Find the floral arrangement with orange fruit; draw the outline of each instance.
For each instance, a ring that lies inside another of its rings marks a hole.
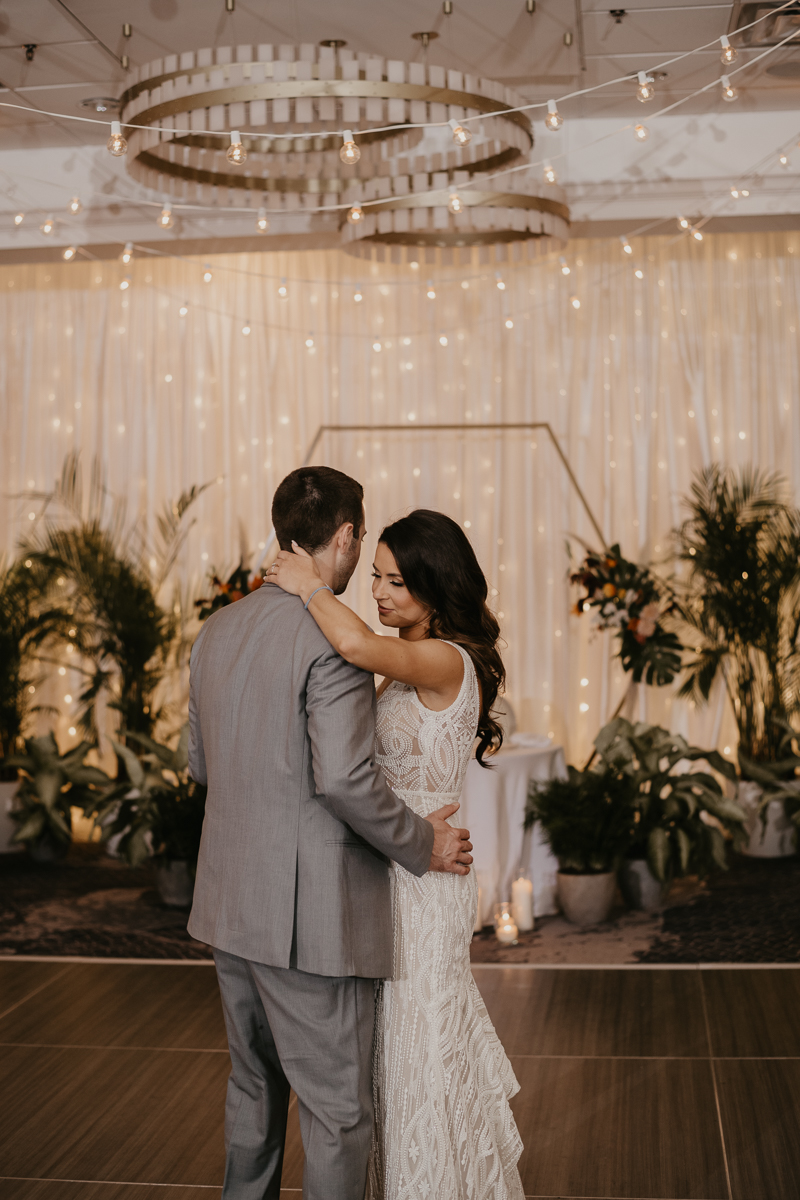
[[[198,610],[198,616],[202,622],[219,609],[241,599],[249,593],[262,587],[262,575],[256,574],[251,580],[249,569],[244,566],[244,562],[241,560],[226,581],[221,580],[215,572],[210,573],[209,580],[216,593],[210,597],[197,599],[194,603]]]
[[[618,543],[601,553],[589,550],[578,570],[571,575],[571,582],[584,588],[586,593],[579,598],[573,610],[577,615],[593,608],[595,626],[601,630],[614,630],[620,640],[619,656],[624,670],[632,672],[633,681],[638,684],[644,677],[646,684],[660,686],[671,683],[681,668],[682,644],[673,632],[665,628],[663,621],[675,608],[668,587],[647,568],[627,560],[622,555]]]

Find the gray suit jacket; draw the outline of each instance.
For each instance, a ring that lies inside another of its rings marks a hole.
[[[209,786],[189,932],[197,939],[229,953],[272,966],[290,967],[318,975],[384,977],[392,972],[392,929],[388,866],[389,857],[417,876],[428,870],[434,830],[389,789],[374,761],[375,694],[372,676],[346,663],[336,654],[300,601],[271,584],[209,617],[191,655],[189,764],[192,778]]]

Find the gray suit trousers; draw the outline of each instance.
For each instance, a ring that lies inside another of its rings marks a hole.
[[[363,1200],[373,1125],[371,1071],[374,1022],[374,982],[361,977],[329,977],[261,964],[215,949],[214,956],[222,999],[232,1064],[228,1085],[225,1116],[226,1168],[222,1200],[279,1200],[290,1087],[296,1092],[305,1157],[303,1200]]]

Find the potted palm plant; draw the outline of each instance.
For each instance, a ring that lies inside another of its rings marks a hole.
[[[759,763],[749,760],[739,752],[740,763],[753,785],[761,790],[758,815],[762,832],[760,837],[751,835],[751,842],[755,842],[755,849],[750,852],[767,857],[783,856],[800,846],[800,734],[788,723],[781,723],[782,733],[775,762]]]
[[[718,753],[690,746],[683,737],[659,727],[617,718],[601,729],[594,742],[601,762],[607,769],[623,773],[634,785],[634,834],[620,869],[620,886],[629,906],[650,911],[658,907],[671,879],[693,873],[703,878],[715,869],[727,869],[726,838],[738,849],[744,842],[745,813],[734,800],[726,796],[716,776],[707,771],[688,771],[689,763],[703,762],[727,779],[736,779],[735,768]]]
[[[625,773],[609,768],[579,771],[570,765],[567,779],[554,779],[541,783],[533,781],[530,788],[525,817],[526,828],[538,820],[559,864],[558,881],[558,900],[569,921],[582,926],[595,925],[607,919],[614,900],[617,869],[635,835],[634,787],[631,780]]]
[[[16,825],[12,818],[12,809],[19,784],[17,767],[11,764],[13,756],[22,749],[22,733],[30,717],[43,712],[51,713],[52,709],[34,701],[39,682],[38,657],[47,642],[67,632],[67,616],[61,607],[40,604],[41,582],[31,560],[19,558],[11,562],[0,561],[0,853],[22,848],[20,842],[14,840]]]
[[[179,624],[183,609],[180,603],[161,604],[158,597],[191,526],[183,518],[205,488],[191,488],[157,517],[157,531],[151,539],[143,536],[137,523],[127,521],[124,504],[110,496],[98,464],[94,463],[88,495],[84,489],[79,456],[67,455],[60,478],[53,490],[37,497],[43,504],[42,517],[24,546],[24,554],[38,572],[48,596],[57,596],[73,617],[65,636],[85,664],[86,685],[79,698],[75,722],[92,740],[98,740],[104,732],[96,727],[95,708],[101,692],[108,696],[108,707],[120,713],[126,739],[134,733],[150,734],[161,714],[157,700],[159,686],[180,650]]]
[[[734,713],[739,733],[740,803],[748,812],[749,854],[792,853],[791,844],[781,847],[775,824],[787,823],[782,803],[764,794],[761,772],[768,772],[781,760],[786,729],[800,707],[800,510],[788,501],[786,485],[779,476],[745,468],[738,475],[714,465],[697,477],[687,503],[691,514],[677,532],[678,551],[687,573],[676,585],[677,614],[688,635],[682,639],[695,650],[680,695],[707,702],[714,681],[721,677]]]
[[[138,757],[129,746],[114,742],[116,752],[126,765],[126,777],[105,795],[95,814],[105,839],[116,837],[120,854],[134,867],[151,857],[154,861],[158,888],[164,904],[181,907],[190,906],[205,809],[206,788],[194,782],[188,775],[188,729],[187,725],[182,728],[176,748],[163,745],[143,734],[127,731],[127,739],[140,745],[144,752]]]
[[[51,731],[45,736],[26,739],[24,753],[10,756],[8,763],[19,771],[21,780],[12,817],[18,826],[13,840],[27,848],[34,861],[47,862],[63,857],[67,853],[71,839],[71,807],[80,807],[86,810],[95,808],[112,781],[101,769],[86,764],[84,760],[92,746],[85,741],[67,753],[61,755],[54,735]]]

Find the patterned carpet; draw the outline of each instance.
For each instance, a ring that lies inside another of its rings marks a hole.
[[[473,938],[473,962],[536,963],[800,963],[800,857],[778,860],[736,859],[729,871],[704,884],[686,880],[674,885],[663,912],[651,915],[614,910],[610,921],[590,931],[578,930],[562,917],[539,918],[534,933],[520,935],[519,946],[501,947],[488,928]],[[134,869],[103,855],[98,845],[74,845],[65,861],[36,865],[24,854],[0,855],[0,955],[82,956],[100,958],[209,959],[210,948],[191,939],[186,930],[187,910],[168,908],[161,902],[150,867]]]

